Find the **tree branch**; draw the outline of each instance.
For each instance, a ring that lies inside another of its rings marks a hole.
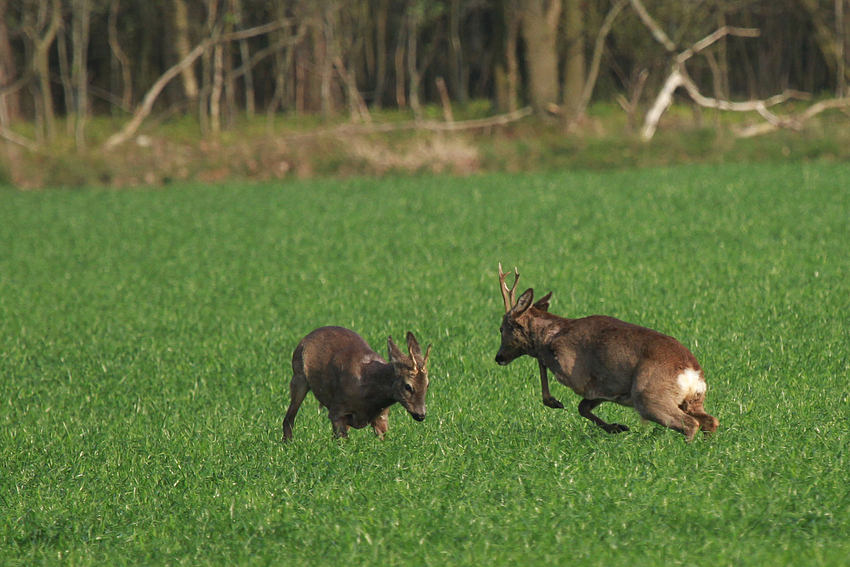
[[[650,31],[655,39],[669,52],[676,51],[676,46],[669,38],[660,26],[648,13],[641,0],[629,0],[632,6],[644,24]]]
[[[758,29],[723,26],[675,56],[672,69],[656,99],[646,116],[641,133],[642,140],[647,141],[653,137],[662,114],[673,103],[673,94],[679,87],[683,87],[694,102],[701,107],[740,112],[757,111],[773,129],[786,125],[791,126],[793,122],[787,122],[768,110],[768,107],[778,104],[790,98],[808,98],[808,94],[790,90],[765,100],[756,100],[744,102],[736,102],[703,96],[692,79],[688,76],[685,64],[693,55],[705,49],[726,35],[733,35],[743,37],[757,37],[760,33]],[[644,22],[656,38],[671,52],[672,42],[665,44],[663,32],[646,11],[639,0],[630,0],[631,4],[638,12]],[[758,133],[763,133],[761,128]]]
[[[24,147],[33,152],[41,152],[38,144],[26,138],[15,133],[3,126],[0,126],[0,137],[10,142]]]
[[[732,35],[740,37],[760,37],[760,30],[755,28],[740,28],[732,26],[727,26],[723,26],[708,36],[697,42],[691,47],[692,51],[697,52],[701,51],[722,38],[727,35]]]
[[[137,108],[131,120],[117,133],[109,136],[102,149],[109,150],[121,144],[134,135],[144,120],[150,113],[157,98],[167,84],[183,70],[191,65],[208,49],[215,44],[228,42],[241,39],[245,39],[273,31],[288,24],[288,20],[282,20],[244,30],[210,37],[199,44],[181,61],[170,68],[153,84],[144,97],[142,102]]]
[[[613,26],[614,21],[625,6],[629,0],[618,0],[618,2],[609,10],[597,35],[590,69],[581,98],[574,114],[573,123],[584,115],[592,95],[596,83],[601,62],[602,52],[604,48],[605,41]]]
[[[778,116],[776,121],[770,121],[745,128],[738,131],[736,135],[741,138],[747,138],[775,131],[780,128],[784,127],[788,127],[796,129],[801,129],[804,125],[806,121],[827,110],[842,108],[850,108],[850,97],[839,98],[821,101],[814,104],[798,115],[785,118],[779,118]]]

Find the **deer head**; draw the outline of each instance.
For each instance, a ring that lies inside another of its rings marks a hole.
[[[533,289],[529,288],[515,301],[515,291],[519,277],[518,271],[515,267],[516,276],[512,287],[508,288],[505,282],[508,273],[502,272],[501,263],[499,269],[500,288],[506,309],[500,329],[501,339],[501,345],[495,360],[499,365],[506,365],[522,355],[534,353],[532,339],[529,332],[530,324],[536,314],[548,311],[551,297],[551,292],[546,295],[535,303],[533,303]],[[533,307],[536,312],[529,312]]]
[[[412,333],[408,332],[406,336],[409,355],[404,355],[389,336],[388,345],[389,362],[393,365],[396,379],[393,390],[393,396],[410,414],[415,420],[420,421],[424,420],[426,415],[426,406],[425,401],[429,384],[428,372],[426,367],[432,346],[429,344],[423,357],[419,344]]]

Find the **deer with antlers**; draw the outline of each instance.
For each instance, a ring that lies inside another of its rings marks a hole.
[[[513,286],[509,289],[500,263],[499,279],[505,310],[500,330],[501,345],[494,360],[503,367],[524,354],[538,360],[544,405],[553,408],[565,407],[550,393],[547,372],[551,371],[557,380],[582,397],[577,412],[609,433],[618,433],[630,430],[627,426],[616,423],[608,423],[591,412],[602,403],[607,401],[634,408],[642,417],[679,432],[690,442],[700,429],[707,436],[717,429],[719,421],[704,411],[706,387],[702,369],[694,355],[676,339],[653,330],[610,317],[595,315],[577,319],[568,319],[549,313],[551,292],[535,302],[533,289],[529,288],[517,300],[514,295],[520,274],[516,268]]]
[[[332,424],[335,437],[346,438],[350,427],[357,429],[370,425],[381,440],[387,431],[390,406],[399,402],[416,421],[424,421],[426,414],[426,398],[429,382],[426,366],[431,349],[430,343],[424,355],[414,335],[408,331],[407,340],[409,356],[402,353],[390,336],[388,342],[389,363],[376,353],[358,333],[342,327],[328,326],[314,330],[301,340],[294,351],[292,361],[293,375],[290,385],[291,401],[283,422],[283,442],[292,439],[292,429],[297,412],[308,392],[312,390],[319,403],[328,409],[328,416]]]

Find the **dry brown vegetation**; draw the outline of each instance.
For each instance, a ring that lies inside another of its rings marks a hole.
[[[596,106],[586,122],[566,134],[558,124],[527,118],[507,124],[460,131],[439,131],[410,128],[374,132],[345,123],[334,125],[282,125],[270,130],[247,123],[225,132],[216,140],[200,138],[194,125],[162,123],[148,128],[123,145],[109,151],[92,149],[81,156],[74,148],[72,139],[61,140],[42,151],[33,151],[10,142],[0,142],[0,183],[23,189],[92,185],[119,187],[168,184],[174,182],[217,183],[234,180],[269,181],[297,178],[436,174],[466,175],[489,171],[516,172],[561,169],[602,169],[654,166],[698,162],[809,160],[850,160],[850,133],[845,112],[837,109],[814,117],[802,130],[782,130],[749,139],[738,139],[736,132],[761,118],[737,113],[733,115],[681,106],[673,108],[661,121],[658,133],[652,141],[644,142],[622,112],[613,106]],[[91,125],[94,144],[108,135],[109,123]],[[790,102],[782,110],[789,115],[798,114],[806,103]]]

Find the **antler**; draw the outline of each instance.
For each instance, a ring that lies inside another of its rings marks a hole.
[[[503,298],[506,312],[511,310],[511,309],[515,303],[515,291],[520,275],[517,268],[514,268],[515,278],[513,285],[509,290],[505,281],[507,276],[511,272],[503,273],[501,263],[499,263],[499,274],[500,288]]]

